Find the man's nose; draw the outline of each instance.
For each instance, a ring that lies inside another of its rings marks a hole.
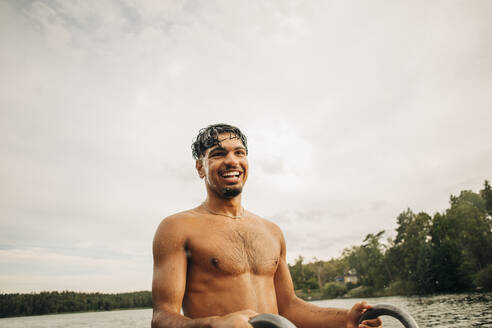
[[[237,157],[233,152],[231,152],[227,154],[225,158],[224,163],[229,166],[239,166],[239,161]]]

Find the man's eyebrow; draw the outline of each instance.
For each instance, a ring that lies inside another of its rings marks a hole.
[[[213,153],[212,152],[220,150],[221,151],[225,151],[226,149],[221,146],[214,146],[216,147],[212,147],[209,152],[209,153]]]
[[[210,153],[214,152],[215,151],[226,151],[228,150],[223,147],[218,145],[216,146],[211,148],[209,152]],[[243,146],[238,146],[234,148],[234,150],[238,150],[240,149],[245,150],[247,149]]]

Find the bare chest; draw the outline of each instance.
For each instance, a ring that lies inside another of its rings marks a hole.
[[[189,263],[194,269],[203,270],[214,274],[237,275],[247,272],[263,275],[273,275],[276,270],[280,254],[280,242],[265,226],[261,225],[225,224],[226,225],[214,224],[203,226],[201,231],[193,236],[188,244],[188,249]]]

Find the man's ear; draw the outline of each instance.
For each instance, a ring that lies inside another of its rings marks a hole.
[[[196,160],[196,169],[201,179],[203,179],[205,176],[205,174],[202,159],[198,159],[200,160]]]

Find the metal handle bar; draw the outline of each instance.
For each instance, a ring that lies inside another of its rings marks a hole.
[[[296,328],[296,326],[286,318],[279,315],[264,313],[265,314],[260,314],[250,319],[249,322],[254,328]]]
[[[359,323],[365,320],[373,319],[379,316],[387,315],[396,318],[403,324],[405,328],[418,328],[418,326],[414,319],[407,313],[403,310],[392,305],[386,304],[375,304],[371,309],[366,311],[360,318]],[[279,315],[264,313],[251,318],[249,322],[254,328],[297,328],[294,324],[287,319]]]
[[[386,304],[377,304],[373,306],[372,305],[372,309],[366,311],[361,317],[359,323],[363,321],[363,320],[367,320],[376,318],[380,316],[386,315],[391,316],[397,319],[403,324],[405,328],[419,328],[412,316],[407,313],[403,310],[392,305]]]

